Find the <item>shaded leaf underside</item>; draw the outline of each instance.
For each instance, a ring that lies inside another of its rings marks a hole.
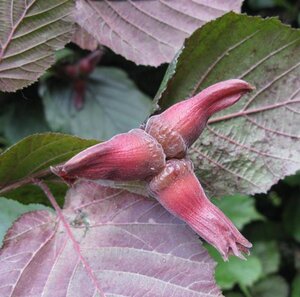
[[[213,277],[214,264],[194,233],[181,222],[171,215],[155,201],[121,190],[102,187],[91,182],[84,182],[76,185],[67,195],[63,214],[76,240],[72,241],[59,218],[46,211],[32,212],[24,215],[15,223],[6,236],[0,256],[0,295],[4,297],[31,296],[49,296],[66,297],[76,296],[81,297],[102,296],[101,291],[108,297],[171,297],[221,296],[220,290],[216,287]]]
[[[53,0],[49,1],[39,0],[24,0],[14,1],[0,0],[0,21],[1,25],[0,32],[0,89],[3,91],[13,91],[22,88],[35,81],[48,68],[55,62],[54,54],[55,50],[62,48],[70,39],[72,35],[72,22],[69,18],[74,6],[73,1],[69,0]]]
[[[165,62],[170,62],[186,38],[196,29],[208,21],[216,18],[231,10],[239,12],[242,1],[238,0],[223,1],[219,0],[210,1],[206,0],[200,0],[196,1],[188,0],[183,1],[179,0],[127,1],[105,1],[76,0],[76,22],[97,39],[100,44],[107,46],[117,53],[138,64],[157,66]]]
[[[194,33],[192,37],[186,42],[183,50],[170,67],[167,73],[156,99],[160,101],[160,105],[165,108],[183,99],[194,95],[206,87],[219,81],[234,78],[244,79],[256,87],[256,90],[245,96],[235,105],[219,113],[209,120],[209,124],[198,140],[191,148],[190,155],[194,162],[198,176],[211,194],[221,196],[225,194],[241,192],[248,193],[266,192],[272,185],[285,176],[294,173],[300,166],[300,136],[299,132],[300,114],[300,31],[281,24],[277,19],[263,19],[256,17],[251,17],[230,13],[208,24]]]

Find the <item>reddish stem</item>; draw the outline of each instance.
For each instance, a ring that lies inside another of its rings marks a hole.
[[[83,108],[85,96],[86,86],[86,80],[84,79],[78,79],[74,81],[74,103],[75,107],[77,110],[81,110]]]
[[[67,232],[67,233],[73,244],[73,246],[78,255],[80,260],[85,268],[88,274],[95,286],[101,297],[105,297],[105,295],[101,288],[95,275],[93,271],[83,256],[80,249],[80,246],[76,240],[72,232],[71,228],[69,224],[65,218],[61,209],[56,201],[55,197],[54,197],[49,188],[44,182],[38,179],[33,179],[33,183],[40,187],[43,191],[56,211],[59,218],[62,222]]]

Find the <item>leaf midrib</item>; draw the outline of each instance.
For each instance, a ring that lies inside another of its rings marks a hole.
[[[24,11],[15,25],[12,24],[12,28],[10,33],[5,44],[3,46],[0,52],[0,62],[3,60],[4,54],[6,50],[12,39],[15,32],[25,17],[28,12],[28,11],[36,2],[36,0],[33,0],[24,10]],[[12,17],[11,15],[11,19],[13,19]],[[13,12],[13,7],[12,10]]]
[[[286,104],[300,103],[300,99],[295,99],[297,100],[289,100],[279,103],[277,103],[254,109],[250,110],[242,110],[238,112],[229,114],[222,116],[210,119],[207,124],[211,124],[224,121],[227,120],[238,117],[247,116],[245,115],[251,114],[258,113],[263,111],[270,110],[284,106],[288,105]]]

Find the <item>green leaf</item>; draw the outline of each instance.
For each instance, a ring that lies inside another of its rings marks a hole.
[[[251,288],[251,295],[257,297],[287,297],[289,293],[289,290],[288,285],[284,278],[278,275],[274,275],[276,276],[271,276],[265,279],[260,281]]]
[[[215,275],[216,280],[218,285],[223,289],[231,289],[235,284],[239,284],[241,287],[250,286],[256,281],[258,280],[262,273],[262,267],[261,263],[257,257],[253,256],[247,257],[247,261],[244,261],[236,257],[230,257],[228,262],[224,262],[223,260],[217,251],[211,246],[205,245],[211,256],[216,260],[218,264],[216,268]]]
[[[255,203],[254,198],[250,196],[240,195],[235,195],[233,196],[226,196],[219,199],[212,199],[212,202],[226,214],[233,222],[238,229],[242,229],[244,225],[248,224],[250,222],[256,220],[260,220],[264,217],[258,213],[255,208]]]
[[[69,48],[64,48],[55,52],[55,57],[56,63],[60,64],[61,63],[74,63],[76,60],[76,52]]]
[[[275,191],[270,191],[267,196],[268,201],[273,205],[271,206],[278,207],[282,204],[282,199],[279,194]]]
[[[300,243],[300,226],[299,222],[300,214],[300,201],[299,197],[294,197],[292,198],[291,198],[286,207],[283,214],[283,222],[286,232],[296,240]]]
[[[299,170],[296,174],[289,176],[284,179],[284,182],[290,186],[294,187],[299,186],[300,186],[300,172]]]
[[[52,207],[52,206],[48,198],[46,197],[44,192],[40,188],[35,185],[29,184],[20,187],[12,190],[5,193],[5,197],[11,199],[15,200],[27,205],[27,204],[36,203],[46,205]],[[65,183],[59,182],[55,182],[47,180],[44,180],[47,184],[59,205],[63,207],[64,200],[68,187]]]
[[[299,297],[300,295],[300,272],[298,272],[298,273],[294,279],[293,278],[292,286],[292,290],[291,297]]]
[[[269,274],[277,272],[279,268],[280,260],[280,255],[278,245],[279,244],[275,241],[259,241],[257,242],[251,242],[253,243],[253,247],[251,251],[251,254],[259,258],[262,264],[262,268],[263,276],[265,276]]]
[[[78,136],[90,138],[107,139],[116,134],[127,131],[140,125],[149,115],[151,108],[151,102],[149,98],[138,90],[132,81],[128,78],[126,73],[119,69],[102,67],[96,69],[87,80],[83,109],[77,110],[74,103],[74,84],[54,79],[44,81],[40,89],[40,94],[43,98],[45,109],[46,117],[51,128],[56,131],[74,134]]]
[[[190,156],[194,162],[197,173],[206,189],[210,191],[214,197],[237,193],[252,193],[265,192],[280,179],[297,171],[300,167],[300,131],[298,125],[300,118],[300,31],[281,24],[279,20],[273,18],[265,19],[230,13],[205,25],[193,33],[191,37],[187,39],[182,50],[170,66],[164,79],[156,98],[160,106],[164,109],[175,103],[192,96],[207,87],[219,81],[235,78],[243,79],[255,86],[256,90],[246,95],[235,105],[217,114],[210,119],[208,127],[192,147],[190,151]]]
[[[76,137],[68,135],[56,133],[46,133],[44,134],[35,134],[24,139],[9,148],[0,155],[0,193],[11,189],[10,186],[16,183],[22,183],[27,178],[29,183],[31,177],[35,177],[45,171],[45,174],[49,173],[49,167],[60,163],[67,160],[80,151],[98,142],[94,140],[86,140]]]
[[[24,205],[16,201],[11,200],[3,197],[0,197],[0,206],[1,204],[0,213],[0,247],[2,246],[2,242],[5,234],[8,229],[17,218],[22,214],[30,211],[48,209],[46,210],[51,210],[51,209],[42,205],[36,204],[34,204]]]
[[[49,131],[50,129],[47,124],[45,118],[42,103],[38,100],[24,100],[15,100],[9,104],[6,109],[7,114],[5,123],[4,128],[4,135],[8,141],[12,144],[20,140],[25,137],[35,133],[39,133]]]
[[[50,67],[55,61],[55,50],[61,49],[71,39],[73,28],[73,21],[70,15],[74,8],[74,1],[70,0],[53,0],[49,1],[39,0],[26,1],[0,0],[0,21],[1,25],[0,30],[0,90],[11,92],[29,85],[40,77],[46,69]]]

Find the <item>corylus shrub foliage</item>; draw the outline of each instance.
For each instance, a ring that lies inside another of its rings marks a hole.
[[[264,192],[279,179],[299,169],[299,138],[297,123],[299,112],[299,64],[300,32],[284,26],[279,21],[272,19],[265,20],[230,13],[202,27],[187,40],[170,65],[155,100],[163,108],[160,113],[152,116],[139,128],[117,135],[104,143],[54,133],[33,135],[16,144],[0,155],[0,194],[27,202],[32,193],[27,186],[39,185],[57,212],[42,211],[28,213],[15,222],[6,235],[0,255],[1,296],[53,296],[54,290],[58,296],[197,296],[222,296],[214,280],[214,263],[202,246],[195,232],[217,249],[225,261],[232,255],[244,259],[252,245],[208,198],[204,191],[216,188],[218,194],[226,194],[231,190],[247,193]],[[14,90],[32,82],[52,64],[52,50],[62,47],[73,35],[71,12],[75,9],[72,1],[57,1],[50,3],[35,1],[4,7],[15,13],[16,18],[1,31],[0,84],[4,90]],[[139,32],[133,37],[127,26],[118,26],[112,30],[107,27],[110,19],[101,19],[108,12],[119,12],[118,17],[131,11],[125,2],[118,4],[108,2],[76,1],[77,20],[86,30],[78,29],[72,39],[78,43],[87,42],[87,48],[96,48],[98,40],[138,63],[155,65],[170,60],[192,28],[199,28],[198,15],[193,24],[186,15],[176,19],[178,38],[161,42],[153,32]],[[83,111],[84,107],[92,98],[85,93],[87,88],[94,90],[90,80],[100,88],[104,78],[94,79],[101,52],[97,51],[65,70],[72,81],[69,93],[74,92],[76,115]],[[70,187],[61,210],[48,187],[56,191],[62,185],[63,181]],[[50,87],[44,82],[42,93],[46,109],[51,107]],[[154,16],[161,24],[174,25],[167,22],[169,14]],[[137,2],[135,9],[149,12],[154,8]],[[48,18],[54,25],[50,28],[39,15],[49,13]],[[133,42],[124,49],[118,44],[122,38]],[[49,30],[52,37],[44,45],[39,43],[47,35],[44,30]],[[106,40],[108,35],[119,30],[123,33],[112,40]],[[240,1],[229,1],[221,12],[231,8]],[[247,284],[259,278],[260,266],[255,276],[247,280]],[[234,278],[224,288],[243,282]],[[137,47],[137,41],[145,35],[147,42]],[[53,106],[51,111],[60,123],[61,117]],[[36,20],[31,27],[26,25],[32,17]],[[92,28],[103,25],[101,34]],[[186,32],[181,31],[187,24],[192,24]],[[91,67],[85,63],[96,57]],[[125,94],[123,86],[119,84],[121,95]],[[29,51],[27,46],[31,41],[33,45]],[[232,258],[234,264],[241,260]],[[63,93],[56,85],[56,92]],[[73,118],[77,125],[81,122]],[[85,18],[80,19],[81,11]],[[259,261],[254,257],[252,263]],[[259,46],[264,41],[266,46]]]

